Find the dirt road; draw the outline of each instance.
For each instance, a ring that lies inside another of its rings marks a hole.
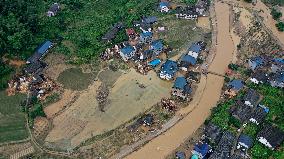
[[[163,134],[157,137],[144,146],[142,148],[126,157],[128,159],[143,159],[147,158],[156,159],[164,158],[183,142],[187,138],[201,125],[210,114],[210,109],[215,106],[219,99],[222,86],[223,86],[224,79],[221,77],[209,74],[208,73],[206,88],[203,93],[200,97],[200,101],[190,113],[174,126],[167,131]],[[224,73],[227,66],[230,62],[232,58],[234,48],[232,40],[230,36],[229,27],[229,6],[226,4],[218,2],[215,7],[216,14],[217,20],[217,33],[218,31],[217,39],[218,43],[216,55],[213,62],[209,68],[209,72],[210,71],[222,74]]]

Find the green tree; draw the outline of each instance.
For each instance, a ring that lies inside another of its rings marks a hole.
[[[278,11],[274,8],[273,8],[271,12],[271,14],[274,20],[277,20],[282,17],[282,13]]]
[[[277,27],[279,31],[284,32],[284,22],[279,22],[276,24],[276,28]]]

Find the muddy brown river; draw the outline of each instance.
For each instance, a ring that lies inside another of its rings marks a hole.
[[[193,110],[187,109],[191,112],[187,115],[180,121],[166,132],[152,140],[148,143],[138,150],[132,153],[125,158],[130,159],[160,159],[164,158],[174,150],[190,136],[203,124],[205,120],[210,114],[210,110],[215,106],[219,99],[221,90],[224,82],[224,78],[216,75],[208,74],[205,88],[201,95],[197,97],[201,99],[199,101],[195,106],[191,105],[189,106],[194,108]],[[215,8],[217,21],[217,31],[218,29],[217,40],[218,42],[216,55],[212,63],[209,67],[209,71],[214,72],[221,74],[224,74],[225,70],[232,59],[234,49],[234,45],[232,40],[230,36],[229,27],[229,5],[219,2],[215,4]]]

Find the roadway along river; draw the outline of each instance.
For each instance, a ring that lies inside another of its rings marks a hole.
[[[210,110],[215,106],[219,99],[224,80],[222,77],[210,74],[208,74],[207,78],[206,87],[203,93],[200,97],[200,101],[196,106],[190,105],[190,107],[195,107],[191,112],[175,125],[167,131],[161,135],[155,138],[145,145],[138,150],[132,153],[125,158],[130,159],[160,159],[164,158],[169,154],[189,137],[193,134],[196,129],[202,125],[205,120],[210,114]],[[215,5],[216,16],[217,20],[217,38],[218,44],[216,50],[216,55],[212,63],[209,68],[209,71],[214,72],[221,74],[224,74],[225,70],[232,59],[234,48],[233,42],[230,36],[229,29],[229,15],[230,13],[228,5],[223,3],[217,2]]]

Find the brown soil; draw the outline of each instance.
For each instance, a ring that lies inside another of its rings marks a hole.
[[[34,136],[37,138],[45,134],[48,129],[49,125],[49,122],[47,118],[43,117],[38,117],[34,119],[34,123],[33,130]]]
[[[202,28],[205,29],[209,30],[211,26],[210,27],[210,22],[209,17],[199,17],[197,23],[196,24],[197,26]]]
[[[48,66],[46,70],[45,69],[45,74],[49,76],[51,78],[56,80],[61,73],[65,70],[73,67],[74,66],[67,64],[63,62],[66,61],[65,55],[60,54],[51,53],[46,56],[45,61],[47,62]]]
[[[62,110],[63,110],[65,106],[66,106],[76,97],[77,93],[76,91],[72,91],[72,90],[65,89],[59,101],[56,102],[44,108],[44,111],[48,119],[51,119],[52,118],[58,113]]]

